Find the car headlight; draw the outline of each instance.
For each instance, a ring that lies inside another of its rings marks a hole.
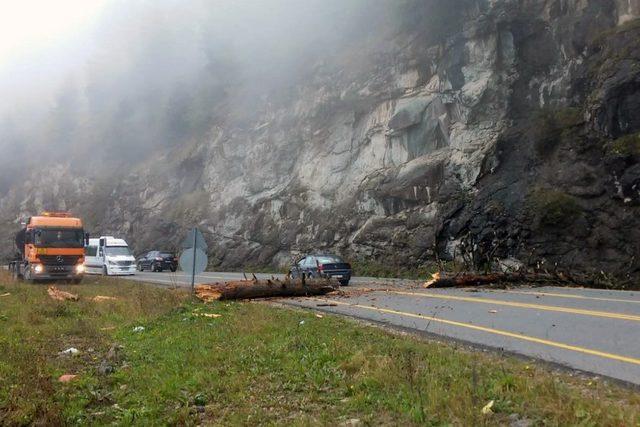
[[[44,269],[43,265],[39,264],[36,264],[33,268],[34,272],[37,274],[43,273]]]
[[[76,264],[76,269],[75,269],[77,274],[81,274],[85,272],[85,268],[84,264],[78,264],[77,266]]]
[[[108,263],[110,265],[116,265],[116,262],[111,260],[109,260]]]

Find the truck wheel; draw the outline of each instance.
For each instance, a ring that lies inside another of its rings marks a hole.
[[[170,270],[172,272],[176,272],[177,268],[175,267],[171,267]]]
[[[103,276],[108,276],[109,274],[108,275],[108,270],[106,266],[103,266],[102,273]]]
[[[137,270],[141,272],[143,271],[143,268],[141,263],[139,262],[137,265]]]
[[[341,286],[348,286],[349,282],[349,280],[340,280],[339,282]]]

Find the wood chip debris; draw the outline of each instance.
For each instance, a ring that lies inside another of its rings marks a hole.
[[[218,318],[223,316],[221,314],[211,313],[192,313],[192,315],[200,317],[214,318]]]
[[[58,353],[58,355],[63,356],[74,356],[79,354],[80,352],[77,348],[71,347]]]
[[[425,288],[429,288],[430,287],[434,284],[439,281],[441,277],[441,273],[440,272],[436,272],[431,275],[431,279],[424,283],[423,287]]]
[[[117,299],[116,297],[108,296],[98,295],[94,297],[93,296],[92,301],[97,302],[112,301],[116,301]]]
[[[49,286],[47,290],[48,294],[52,299],[60,301],[78,301],[79,298],[78,295],[63,291],[54,286]]]
[[[58,381],[63,383],[67,383],[73,381],[76,377],[77,379],[77,375],[71,374],[64,374],[58,378]]]
[[[481,412],[484,415],[489,415],[493,413],[492,408],[494,405],[495,401],[494,400],[490,400],[482,409]]]

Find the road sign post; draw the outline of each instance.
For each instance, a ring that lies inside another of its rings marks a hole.
[[[193,257],[192,270],[191,291],[194,292],[195,282],[195,274],[196,260],[196,256]],[[196,247],[197,249],[197,241],[198,233],[196,233],[194,228],[193,237],[193,245],[194,251]]]
[[[206,253],[207,245],[201,232],[197,228],[193,228],[183,241],[183,245],[184,250],[180,258],[180,265],[184,272],[191,272],[191,291],[194,292],[195,284],[195,276],[203,272],[206,268],[208,261]]]

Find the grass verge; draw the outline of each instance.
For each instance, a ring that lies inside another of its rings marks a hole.
[[[417,340],[336,317],[254,303],[220,303],[205,305],[193,302],[184,293],[116,280],[91,279],[81,286],[60,286],[81,296],[78,302],[55,302],[46,295],[46,286],[11,283],[6,275],[0,275],[0,298],[0,425],[37,424],[195,424],[252,425],[256,424],[337,425],[359,422],[378,425],[496,425],[519,421],[556,425],[636,425],[640,420],[640,396],[637,392],[600,381],[559,373],[516,359],[478,352],[468,352],[455,346]],[[61,356],[57,353],[72,346],[81,351],[77,356]],[[70,383],[60,383],[57,378],[64,373],[78,375]],[[93,302],[94,295],[114,296],[116,301]],[[481,410],[489,401],[495,401],[492,410],[484,415]],[[144,330],[134,333],[135,326],[144,326]]]

